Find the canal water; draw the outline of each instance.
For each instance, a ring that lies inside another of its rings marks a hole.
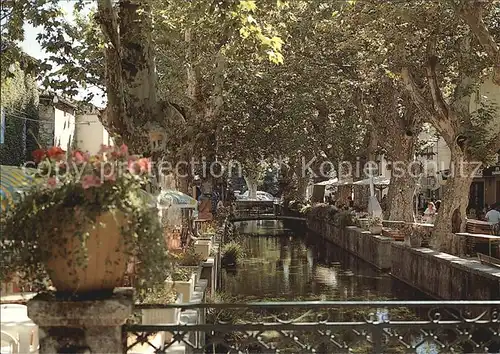
[[[381,272],[374,267],[337,246],[313,234],[305,232],[295,233],[283,227],[282,221],[250,221],[236,224],[240,235],[248,235],[241,238],[246,254],[235,269],[224,269],[222,276],[224,293],[245,300],[258,300],[278,298],[285,300],[386,300],[390,299],[409,300],[430,300],[425,295],[385,273]]]
[[[278,221],[251,221],[236,224],[238,232],[242,237],[237,238],[247,254],[234,269],[222,269],[222,288],[228,300],[238,302],[261,301],[284,301],[329,300],[333,301],[376,300],[433,300],[424,294],[374,267],[337,246],[308,231],[291,231]],[[427,339],[417,328],[406,330],[403,339],[415,347],[416,354],[437,354],[449,352],[441,349],[435,341]],[[376,314],[381,320],[390,317],[397,320],[429,320],[427,309],[413,310],[400,308],[398,309],[377,309]],[[355,353],[365,353],[370,352],[361,344],[356,344],[356,340],[349,331],[341,332],[342,338],[352,345]],[[479,329],[472,336],[477,342],[486,343],[492,339],[492,334],[489,330]],[[395,342],[386,347],[385,354],[406,352],[403,346]],[[451,343],[458,339],[457,332],[441,332],[439,339]],[[464,353],[477,353],[474,347],[466,341],[457,352]],[[326,347],[318,350],[318,353],[334,353],[339,348],[330,344]],[[500,343],[492,341],[488,353],[500,353]],[[342,316],[354,316],[357,310],[349,309]],[[309,343],[321,342],[324,338],[309,337]],[[282,353],[299,353],[301,350],[293,349]]]

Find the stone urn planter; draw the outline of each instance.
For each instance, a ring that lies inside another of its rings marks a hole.
[[[195,275],[195,283],[197,283],[201,277],[202,268],[201,263],[200,265],[194,266],[182,266],[182,268],[188,269],[191,273]]]
[[[369,227],[369,229],[370,233],[374,235],[380,235],[382,232],[382,225],[373,225]]]
[[[198,240],[202,240],[206,241],[207,240],[213,243],[215,242],[215,233],[202,233],[202,234],[198,239]]]
[[[126,145],[116,146],[102,146],[98,153],[92,156],[86,152],[75,149],[67,152],[57,145],[46,150],[38,149],[33,152],[33,157],[40,169],[36,172],[37,182],[14,207],[2,220],[2,234],[9,235],[9,242],[2,242],[2,253],[15,255],[2,260],[2,275],[18,274],[22,285],[40,285],[39,290],[55,291],[60,298],[84,300],[104,299],[112,296],[114,289],[125,285],[125,279],[134,275],[129,272],[127,277],[127,264],[133,255],[135,263],[140,263],[141,275],[152,283],[162,283],[165,279],[164,273],[156,271],[157,264],[165,264],[168,259],[166,248],[159,246],[164,239],[156,205],[156,198],[141,188],[149,179],[150,159],[130,154]],[[51,281],[47,282],[47,274]]]
[[[179,324],[180,320],[181,310],[180,308],[156,308],[152,309],[142,309],[142,325],[175,325]],[[169,332],[162,332],[162,338],[164,343],[171,343],[173,336],[173,334]],[[178,294],[175,304],[182,304],[182,294]]]
[[[126,272],[128,259],[121,229],[126,224],[124,215],[120,212],[108,212],[97,216],[95,224],[86,226],[84,221],[78,222],[82,225],[79,230],[75,225],[63,225],[59,228],[53,229],[60,234],[56,242],[46,242],[43,247],[47,255],[45,265],[50,278],[57,291],[71,293],[112,292],[114,288],[122,286]],[[74,234],[88,232],[88,237],[85,244]]]
[[[196,279],[196,275],[191,272],[187,279],[188,280],[177,280],[167,279],[165,283],[167,290],[173,290],[177,292],[177,294],[182,295],[182,301],[186,303],[190,302],[195,288]]]
[[[209,257],[211,249],[212,244],[211,240],[206,240],[198,239],[194,244],[194,249],[196,253],[201,255],[202,259],[205,260]]]

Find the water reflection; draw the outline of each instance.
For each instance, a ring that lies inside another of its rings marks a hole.
[[[239,224],[240,234],[253,234],[243,239],[247,255],[235,271],[223,271],[224,291],[232,295],[265,298],[288,298],[343,299],[341,300],[376,298],[403,299],[422,299],[426,297],[409,287],[350,254],[344,250],[313,235],[294,235],[278,221],[252,221]]]
[[[240,233],[254,235],[242,238],[248,256],[234,270],[223,270],[223,288],[225,292],[238,297],[240,301],[247,299],[256,301],[275,298],[294,300],[316,299],[343,300],[384,299],[415,300],[430,300],[425,295],[393,278],[340,248],[323,240],[316,235],[308,234],[294,234],[289,230],[284,229],[280,222],[266,221],[240,223]],[[407,333],[404,340],[414,346],[418,345],[416,352],[420,354],[433,354],[444,353],[432,338],[426,337],[416,329]],[[380,321],[399,313],[405,313],[408,319],[420,317],[426,320],[428,307],[415,313],[397,312],[403,310],[380,308],[375,312]],[[453,333],[443,333],[439,337],[449,342],[454,341]],[[489,331],[482,342],[488,341],[491,336]],[[473,353],[465,345],[462,352]],[[496,345],[490,352],[498,352]]]

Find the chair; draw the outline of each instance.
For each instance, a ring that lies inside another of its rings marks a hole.
[[[3,354],[16,354],[20,353],[19,350],[19,342],[14,336],[9,333],[2,331],[1,332],[1,342],[0,353]]]
[[[27,316],[27,306],[16,304],[2,304],[0,310],[1,332],[18,339],[18,353],[38,353],[38,326]]]

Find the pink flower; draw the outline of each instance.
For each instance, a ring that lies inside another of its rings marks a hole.
[[[73,151],[73,159],[76,163],[77,164],[81,164],[87,161],[88,161],[88,154],[86,154],[78,150],[74,150],[76,151]]]
[[[130,173],[135,174],[142,174],[147,172],[150,171],[151,166],[150,161],[148,158],[144,158],[136,159],[130,158],[128,161],[128,169]]]
[[[50,177],[47,181],[47,183],[50,188],[54,188],[56,186],[57,182],[56,178],[54,177]]]
[[[32,155],[35,163],[37,163],[41,162],[44,157],[46,156],[46,152],[42,149],[38,149],[34,151],[33,151]]]
[[[59,161],[63,159],[65,154],[65,151],[61,149],[63,148],[57,146],[53,146],[47,151],[47,155],[48,157],[57,161]]]
[[[92,187],[97,187],[101,185],[101,181],[99,178],[99,177],[92,175],[86,175],[82,177],[82,186],[84,189],[88,189]]]
[[[128,146],[124,144],[123,143],[120,147],[120,152],[122,156],[127,156],[128,154]]]
[[[113,148],[112,146],[104,145],[106,144],[101,144],[100,151],[99,149],[99,154],[103,154],[108,152],[114,149]]]

